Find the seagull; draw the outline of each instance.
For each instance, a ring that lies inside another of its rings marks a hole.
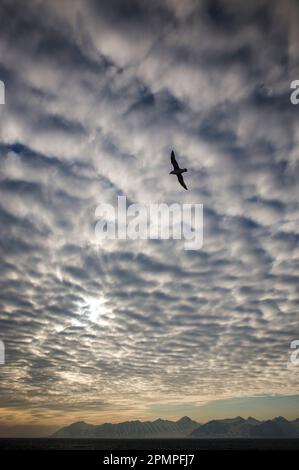
[[[177,176],[179,183],[181,184],[183,188],[187,190],[188,189],[184,181],[182,174],[183,173],[189,171],[185,168],[186,169],[181,169],[178,164],[175,157],[174,151],[172,151],[171,154],[171,162],[174,168],[175,169],[168,174],[173,174]]]

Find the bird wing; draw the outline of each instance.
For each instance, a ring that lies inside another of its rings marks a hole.
[[[175,170],[180,168],[179,167],[179,166],[176,160],[175,155],[173,150],[171,153],[171,162]]]
[[[188,189],[184,181],[182,174],[178,174],[180,175],[177,175],[178,180],[183,187],[187,190]]]

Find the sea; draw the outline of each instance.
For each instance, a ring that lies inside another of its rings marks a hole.
[[[31,451],[50,450],[57,451],[61,450],[74,451],[78,450],[82,451],[121,451],[136,450],[157,451],[162,450],[177,451],[182,451],[221,450],[299,450],[299,439],[213,439],[112,439],[73,439],[69,438],[65,439],[59,438],[0,438],[0,451],[18,451]]]

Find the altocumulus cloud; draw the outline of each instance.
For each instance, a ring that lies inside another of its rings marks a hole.
[[[3,422],[62,423],[74,416],[97,421],[107,418],[148,417],[157,403],[203,403],[214,399],[271,394],[294,395],[298,390],[298,375],[287,368],[289,344],[298,334],[299,209],[298,204],[299,151],[298,110],[289,103],[289,83],[299,77],[298,36],[299,9],[296,0],[250,2],[210,0],[195,1],[57,0],[25,2],[2,0],[0,10],[0,77],[6,84],[6,105],[1,107],[0,153],[1,177],[1,337],[6,343],[6,365],[1,367],[0,405]],[[114,242],[111,246],[97,246],[94,239],[95,209],[100,202],[114,203],[120,193],[133,202],[204,203],[204,247],[198,252],[184,252],[182,244],[171,241]],[[191,191],[180,191],[169,173],[169,153],[173,147],[191,172],[187,174]]]

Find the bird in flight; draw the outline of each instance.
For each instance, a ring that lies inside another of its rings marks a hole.
[[[183,188],[187,190],[188,189],[184,181],[182,174],[183,173],[188,171],[186,168],[182,169],[179,166],[176,160],[175,155],[173,150],[171,153],[171,162],[174,168],[174,170],[169,173],[172,174],[176,175],[180,184],[181,184]]]

